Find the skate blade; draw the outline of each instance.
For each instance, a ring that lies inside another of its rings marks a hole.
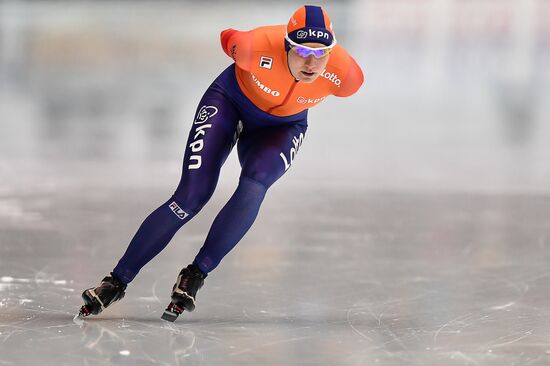
[[[78,314],[75,316],[75,320],[76,318],[83,319],[88,316],[92,314],[89,308],[85,305],[81,307]]]
[[[171,322],[173,322],[178,318],[179,314],[165,310],[161,317],[161,319]]]
[[[165,310],[161,317],[161,319],[171,322],[174,322],[183,311],[183,309],[172,303],[170,303],[168,307]]]
[[[79,311],[79,313],[74,316],[73,321],[75,323],[78,325],[82,325],[83,323],[84,318],[89,315],[90,315],[90,313],[87,308],[86,309],[83,305]]]
[[[74,316],[73,321],[76,325],[82,326],[84,323],[83,319],[84,320],[83,316],[79,313]]]

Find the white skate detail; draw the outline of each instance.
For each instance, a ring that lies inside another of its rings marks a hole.
[[[178,294],[183,295],[188,298],[192,300],[194,306],[195,304],[195,299],[186,292],[182,290],[178,287],[173,291]]]
[[[101,306],[101,308],[100,312],[102,312],[106,307],[105,305],[95,291],[95,288],[93,288],[88,290],[89,294],[99,302]],[[113,300],[110,305],[111,305],[119,301],[120,299],[121,298],[117,298],[114,302]],[[101,286],[101,282],[98,286],[99,287]]]
[[[89,292],[92,296],[93,297],[98,300],[98,301],[101,305],[101,309],[102,311],[105,307],[103,303],[100,298],[96,294],[94,289],[90,289]]]
[[[183,295],[188,298],[192,300],[194,307],[195,305],[195,299],[186,292],[179,288],[180,283],[181,284],[182,277],[181,273],[178,277],[176,287],[174,291],[176,293],[180,295]]]

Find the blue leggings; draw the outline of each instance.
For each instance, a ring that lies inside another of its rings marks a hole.
[[[222,166],[236,142],[240,165],[242,169],[237,189],[215,219],[204,243],[193,263],[205,273],[212,271],[245,234],[254,222],[268,188],[288,170],[303,140],[307,127],[307,113],[286,117],[276,117],[259,110],[243,97],[234,80],[234,65],[220,75],[202,97],[188,138],[183,163],[183,173],[179,184],[173,196],[149,215],[139,228],[113,272],[121,281],[128,283],[132,281],[141,268],[165,248],[177,231],[197,214],[208,201],[214,192]]]

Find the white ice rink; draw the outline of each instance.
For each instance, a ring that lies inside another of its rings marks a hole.
[[[220,2],[123,2],[0,1],[0,365],[328,365],[332,366],[465,365],[548,365],[550,361],[550,75],[550,7],[545,0],[489,1],[369,1],[326,2],[339,40],[365,69],[366,83],[359,93],[348,99],[331,98],[310,112],[309,131],[291,170],[270,189],[254,227],[207,279],[197,298],[197,309],[168,324],[160,319],[179,269],[188,264],[202,245],[213,218],[235,189],[239,172],[235,153],[228,159],[213,199],[131,283],[123,300],[96,317],[76,323],[72,320],[82,303],[81,291],[95,284],[113,268],[143,219],[171,195],[179,180],[183,148],[198,99],[212,80],[229,62],[218,45],[219,31],[230,26],[240,29],[285,21],[300,3],[243,2],[230,6]]]

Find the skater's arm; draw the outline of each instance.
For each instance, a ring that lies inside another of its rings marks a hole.
[[[347,70],[346,75],[342,81],[341,86],[334,88],[334,95],[340,97],[345,97],[353,95],[360,88],[364,81],[363,73],[360,67],[354,59],[346,53],[345,57],[347,65]]]
[[[250,71],[252,48],[252,40],[253,36],[252,31],[243,32],[232,29],[227,29],[222,31],[220,37],[223,51],[235,61],[238,67],[246,71]]]

